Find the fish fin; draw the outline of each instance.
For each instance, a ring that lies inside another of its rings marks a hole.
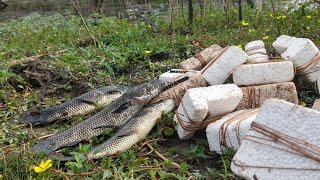
[[[108,91],[107,94],[118,94],[122,92],[115,90],[110,90],[112,91]]]
[[[131,104],[131,102],[129,101],[126,102],[120,105],[117,109],[112,112],[113,113],[120,113],[127,109],[128,109]]]
[[[94,105],[94,106],[98,104],[97,103],[93,101],[82,99],[78,98],[76,99],[87,104]]]
[[[65,145],[66,146],[73,146],[81,142],[81,141],[82,140],[78,141],[71,142]]]
[[[121,138],[122,137],[131,136],[132,135],[140,133],[139,132],[139,130],[137,129],[133,129],[125,133],[117,135],[117,137]]]

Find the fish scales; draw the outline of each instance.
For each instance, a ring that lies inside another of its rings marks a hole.
[[[56,121],[61,121],[67,118],[71,117],[75,115],[85,115],[89,114],[106,106],[116,99],[120,97],[120,96],[129,89],[125,86],[108,86],[106,87],[102,87],[88,92],[82,95],[64,103],[60,104],[38,112],[32,113],[25,113],[22,117],[22,122],[35,125],[36,124],[43,124],[50,123]]]
[[[166,113],[172,111],[175,105],[175,101],[170,99],[163,101],[156,104],[150,105],[144,108],[127,122],[121,129],[116,132],[114,136],[113,136],[105,142],[100,145],[96,147],[88,153],[88,158],[93,159],[98,159],[104,156],[109,155],[115,155],[125,151],[135,144],[140,141],[147,136],[155,125],[157,121],[157,119],[161,118],[163,112]]]
[[[70,146],[75,144],[85,139],[90,138],[98,135],[108,128],[115,128],[119,127],[123,125],[135,114],[142,109],[142,107],[149,103],[151,99],[158,95],[160,93],[167,87],[173,84],[159,80],[155,80],[148,83],[143,84],[130,89],[104,109],[96,114],[90,117],[84,121],[62,132],[41,141],[37,144],[32,147],[31,150],[33,152],[45,152],[47,155],[59,148],[66,146]],[[183,80],[178,80],[177,83],[178,83],[187,79],[183,77]]]

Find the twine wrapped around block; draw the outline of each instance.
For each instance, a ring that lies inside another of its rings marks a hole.
[[[219,142],[221,151],[225,148],[227,148],[227,138],[229,138],[228,131],[228,126],[235,121],[238,121],[235,129],[238,143],[239,147],[241,143],[240,134],[240,124],[246,119],[251,116],[255,114],[260,110],[258,109],[249,109],[251,110],[246,110],[237,115],[230,118],[222,124],[219,130]],[[235,146],[231,144],[232,147]],[[229,142],[231,143],[231,141]]]
[[[320,70],[320,69],[316,69],[316,67],[320,61],[320,51],[314,58],[303,65],[297,68],[298,69],[298,73],[301,74],[305,75],[306,74],[312,73]]]
[[[188,72],[184,74],[176,78],[178,78],[178,79],[183,77],[184,76],[188,76],[189,78],[188,80],[177,85],[165,91],[151,101],[152,104],[164,100],[168,99],[172,99],[175,100],[177,106],[180,103],[182,98],[187,90],[191,88],[202,87],[207,87],[207,83],[203,77],[198,73],[192,72]]]
[[[270,84],[264,85],[254,86],[240,87],[243,92],[243,97],[238,106],[236,110],[248,109],[252,109],[261,107],[262,104],[268,99],[274,98],[286,100],[287,101],[296,104],[298,103],[298,98],[296,88],[294,83],[292,82],[287,82],[283,83]]]
[[[316,146],[305,141],[288,135],[279,131],[277,131],[264,125],[254,122],[252,122],[251,126],[251,130],[258,133],[264,136],[262,137],[254,136],[250,135],[246,135],[244,139],[271,147],[282,150],[288,153],[291,153],[299,155],[313,160],[320,163],[320,147]],[[266,166],[256,166],[245,164],[243,164],[234,158],[233,162],[236,166],[243,167],[257,168],[274,169],[298,170],[305,170],[320,171],[320,169],[318,168],[302,168],[288,167]],[[280,147],[274,146],[270,144],[262,142],[266,140],[264,137],[271,139],[275,142],[290,148],[290,149],[294,151],[289,151]]]
[[[189,122],[186,122],[181,119],[180,115],[177,110],[176,113],[176,117],[178,122],[183,129],[187,131],[196,131],[204,129],[211,123],[216,121],[220,119],[224,116],[229,114],[230,113],[226,113],[226,114],[214,117],[210,117],[210,113],[209,111],[206,117],[203,121],[197,121],[191,120],[191,119],[188,114],[185,108],[183,101],[182,100],[180,104],[182,107],[183,111],[187,118]],[[188,124],[190,125],[185,125]]]

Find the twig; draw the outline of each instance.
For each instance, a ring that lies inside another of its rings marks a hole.
[[[164,161],[165,161],[169,160],[161,154],[153,147],[148,143],[145,144],[150,148],[150,149],[154,151],[154,152],[158,157]],[[180,165],[178,163],[174,162],[172,162],[172,165],[177,168],[181,170],[182,169]],[[184,172],[189,176],[193,176],[190,172],[186,171]]]
[[[139,149],[140,150],[148,143],[150,142],[163,141],[167,139],[162,139],[156,138],[158,139],[147,140],[143,142]]]
[[[79,8],[79,2],[80,1],[76,0],[78,5],[78,6],[76,5],[73,0],[71,1],[73,5],[77,11],[80,16],[81,19],[84,25],[86,30],[89,34],[94,42],[94,45],[97,46],[97,40],[94,36],[90,31],[85,21]]]

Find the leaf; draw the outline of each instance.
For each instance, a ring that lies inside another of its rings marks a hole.
[[[111,177],[112,176],[112,172],[109,170],[105,170],[103,174],[103,175],[102,179],[106,179]]]

